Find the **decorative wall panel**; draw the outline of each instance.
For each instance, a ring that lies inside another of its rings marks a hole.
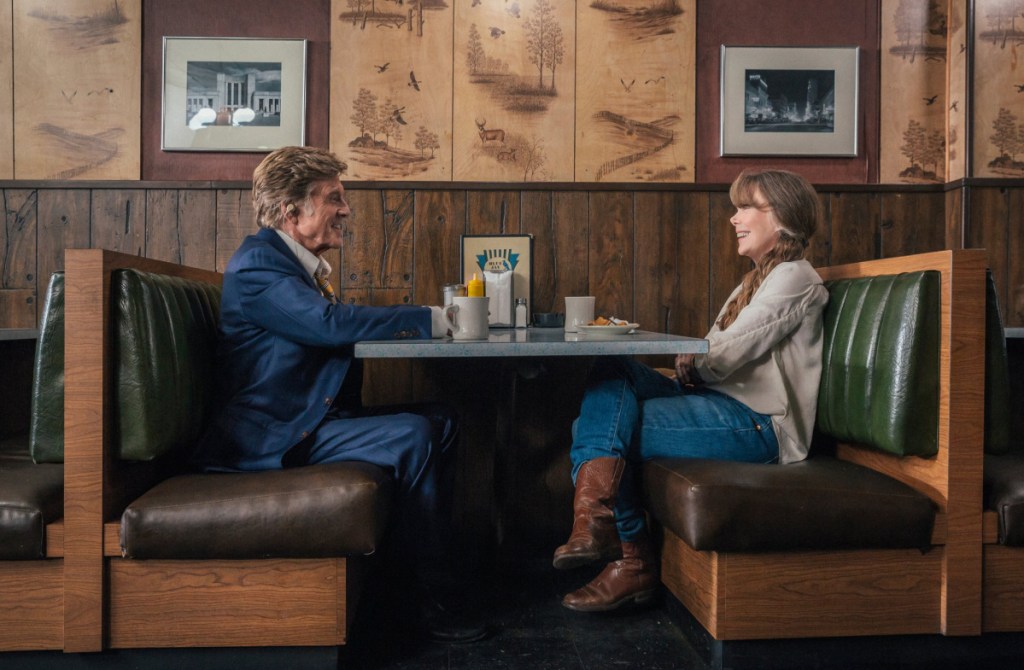
[[[140,178],[141,24],[140,0],[67,0],[57,3],[45,0],[15,0],[13,28],[15,49],[14,58],[15,121],[14,126],[15,176],[19,179],[136,179]]]
[[[1020,52],[1024,44],[1024,0],[975,0],[975,59],[973,147],[973,177],[1024,177],[1024,76],[1021,71]]]
[[[454,82],[455,96],[453,124],[454,174],[455,180],[510,181],[572,181],[574,170],[573,138],[575,78],[575,3],[546,0],[514,0],[510,2],[456,2]]]
[[[965,127],[967,110],[968,74],[968,43],[969,37],[967,29],[968,0],[949,0],[948,6],[947,57],[947,76],[946,91],[947,103],[946,156],[947,160],[946,181],[956,181],[967,176],[968,153]]]
[[[371,0],[332,0],[331,148],[348,162],[354,180],[433,180],[524,182],[543,181],[694,182],[695,56],[696,0],[582,0],[573,3],[548,0],[422,0],[396,4]]]
[[[946,111],[950,104],[946,96],[947,34],[947,7],[934,0],[883,0],[881,6],[882,21],[881,68],[880,182],[940,183],[945,181],[946,146]]]
[[[331,149],[348,162],[351,178],[363,180],[451,180],[452,56],[452,8],[441,0],[423,0],[403,4],[368,0],[333,0],[332,4],[331,121]]]
[[[576,180],[618,182],[665,181],[693,182],[696,4],[695,0],[656,2],[617,2],[577,2],[578,53],[580,65],[577,80],[576,120]]]
[[[13,79],[13,30],[12,0],[0,0],[0,179],[12,179],[14,174],[13,159],[13,114],[14,110]]]

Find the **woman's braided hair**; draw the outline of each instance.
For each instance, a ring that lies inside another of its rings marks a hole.
[[[775,244],[743,278],[740,291],[727,307],[717,322],[719,329],[724,330],[735,321],[741,310],[748,304],[767,275],[780,263],[802,259],[821,218],[821,204],[816,192],[809,182],[803,177],[790,171],[745,169],[736,179],[729,190],[732,204],[738,208],[742,206],[755,207],[772,214],[779,227],[779,237]],[[756,197],[759,193],[760,201]]]

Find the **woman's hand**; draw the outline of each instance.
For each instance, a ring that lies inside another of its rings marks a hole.
[[[695,354],[678,354],[675,360],[675,369],[676,377],[680,384],[686,386],[695,386],[703,382],[696,370],[694,363],[695,358]]]

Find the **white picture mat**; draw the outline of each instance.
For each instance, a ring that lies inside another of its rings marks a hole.
[[[721,155],[771,155],[788,156],[809,155],[832,156],[857,156],[857,132],[859,77],[859,47],[739,47],[723,45],[721,49]],[[747,70],[768,70],[833,70],[835,77],[835,112],[834,131],[830,133],[796,132],[745,132],[745,74]]]
[[[197,38],[187,37],[164,37],[162,120],[161,146],[162,150],[264,152],[284,146],[305,144],[306,39]],[[209,126],[199,129],[190,129],[185,121],[187,90],[187,70],[189,61],[238,62],[281,62],[281,117],[279,126]]]

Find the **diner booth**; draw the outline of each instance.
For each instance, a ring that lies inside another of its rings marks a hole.
[[[6,224],[0,230],[0,667],[480,667],[688,668],[1009,667],[1024,650],[1024,181],[1020,79],[1012,54],[1023,38],[1010,1],[748,2],[742,0],[443,2],[73,0],[13,0],[0,9],[0,182]],[[329,148],[347,162],[344,245],[326,253],[339,301],[360,305],[441,305],[479,279],[494,306],[485,340],[356,342],[364,405],[444,400],[461,418],[454,486],[455,567],[491,625],[487,638],[467,646],[422,641],[409,610],[409,567],[391,560],[394,486],[386,471],[360,462],[230,475],[194,472],[188,459],[211,414],[222,273],[241,241],[255,230],[251,173],[270,149],[289,143]],[[811,458],[788,466],[659,459],[637,468],[661,566],[657,599],[648,608],[597,616],[567,611],[558,602],[597,572],[553,570],[550,556],[573,527],[569,449],[588,371],[600,357],[623,355],[669,369],[677,353],[707,353],[705,333],[751,264],[737,255],[728,185],[743,168],[779,167],[805,175],[818,192],[824,215],[805,255],[825,282],[824,367]],[[581,330],[566,299],[593,297]],[[587,331],[595,317],[614,318],[615,332]]]

